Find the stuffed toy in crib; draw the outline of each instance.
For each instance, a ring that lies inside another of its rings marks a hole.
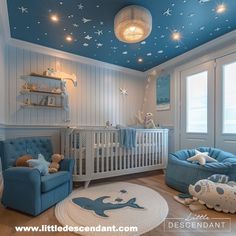
[[[211,178],[207,179],[204,179],[199,181],[194,185],[190,185],[189,188],[189,192],[192,196],[196,197],[199,201],[199,203],[204,204],[209,208],[214,209],[217,211],[222,211],[226,213],[236,213],[236,182],[232,181],[227,181],[226,179],[225,183],[219,182],[214,182],[215,180]]]
[[[144,124],[145,128],[149,129],[156,128],[156,127],[153,120],[153,114],[151,113],[147,113],[144,120]]]

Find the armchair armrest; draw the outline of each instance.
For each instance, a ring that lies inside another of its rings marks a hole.
[[[75,163],[73,159],[65,159],[61,161],[60,166],[60,170],[63,171],[70,171],[68,172],[73,173],[74,163]]]
[[[41,179],[40,172],[36,169],[25,167],[13,167],[3,171],[4,185],[2,200],[3,205],[32,215],[38,215],[41,211]]]
[[[40,173],[37,169],[34,169],[26,167],[11,167],[13,168],[6,169],[3,173],[4,182],[9,181],[14,181],[25,182],[33,184],[36,184],[40,186],[41,182],[41,178]]]

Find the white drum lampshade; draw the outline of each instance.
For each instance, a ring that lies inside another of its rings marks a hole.
[[[116,37],[121,41],[127,43],[137,43],[142,41],[147,38],[150,34],[152,30],[152,17],[150,11],[143,7],[135,5],[130,5],[120,10],[115,17],[114,24],[114,29]]]

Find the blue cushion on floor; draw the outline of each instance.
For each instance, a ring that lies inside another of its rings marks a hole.
[[[61,185],[70,180],[71,175],[70,174],[68,171],[59,171],[59,172],[51,174],[44,176],[41,177],[41,191],[43,192],[47,192]]]
[[[206,163],[204,166],[195,163],[191,163],[186,160],[195,155],[195,149],[183,150],[178,151],[174,153],[169,154],[168,163],[165,178],[167,185],[181,192],[188,192],[188,188],[190,184],[194,184],[198,181],[202,179],[206,179],[214,174],[220,174],[229,176],[229,180],[236,180],[236,157],[234,154],[223,151],[219,149],[208,147],[201,147],[197,149],[201,152],[208,152],[209,156],[217,160],[217,162]]]

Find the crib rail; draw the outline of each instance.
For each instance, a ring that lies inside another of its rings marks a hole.
[[[73,129],[69,128],[62,131],[62,153],[64,153],[67,158],[73,158],[75,162],[74,176],[73,177],[74,181],[89,181],[95,179],[103,178],[134,173],[154,170],[159,169],[163,169],[166,167],[168,154],[168,129],[137,129],[136,134],[135,148],[128,149],[120,145],[119,138],[119,130],[115,129],[97,128],[93,128],[87,128]]]

